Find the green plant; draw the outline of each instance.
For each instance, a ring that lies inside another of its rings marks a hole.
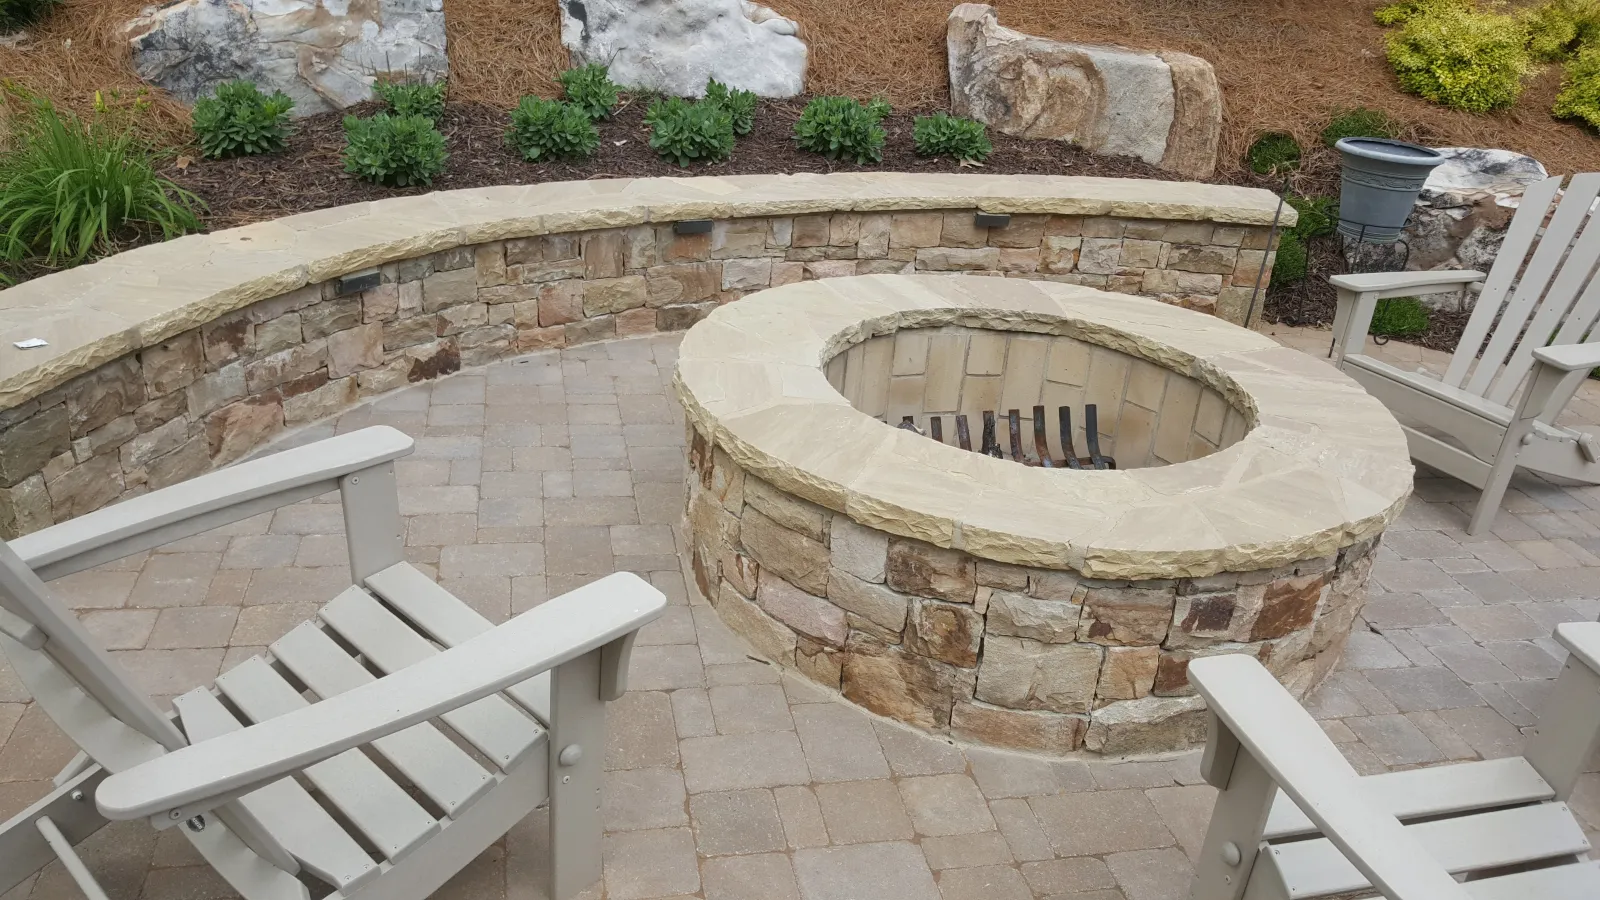
[[[1600,33],[1600,0],[1550,0],[1523,13],[1523,21],[1529,35],[1529,50],[1535,59],[1547,62],[1559,61],[1570,58],[1576,51],[1593,42]]]
[[[619,86],[609,80],[608,68],[604,65],[593,63],[564,71],[558,77],[563,89],[564,99],[583,110],[594,120],[609,118],[619,100]]]
[[[753,121],[757,98],[753,91],[733,89],[713,79],[708,82],[706,90],[705,100],[723,108],[731,116],[734,133],[740,136],[748,135],[753,127]]]
[[[1265,175],[1286,172],[1298,168],[1302,154],[1301,145],[1290,135],[1279,132],[1271,132],[1260,136],[1252,143],[1247,152],[1247,163],[1254,172]]]
[[[1592,127],[1600,129],[1600,44],[1583,48],[1571,61],[1565,65],[1562,85],[1552,110],[1556,117],[1580,119]]]
[[[1329,197],[1307,198],[1292,195],[1287,198],[1287,203],[1296,210],[1298,217],[1297,223],[1291,230],[1304,240],[1333,234],[1337,223],[1337,200]]]
[[[685,167],[696,161],[715,162],[727,159],[731,155],[734,144],[733,119],[726,109],[714,102],[690,102],[677,97],[654,101],[646,112],[645,121],[651,128],[650,145],[662,157]]]
[[[795,126],[796,141],[800,149],[824,155],[831,159],[851,159],[859,165],[881,162],[886,133],[879,123],[889,110],[887,102],[875,98],[867,107],[852,98],[840,96],[824,96],[815,98],[807,104]]]
[[[411,80],[401,81],[379,81],[375,86],[375,92],[387,105],[388,112],[398,118],[421,116],[436,122],[443,112],[446,92],[446,83],[443,79],[436,81]]]
[[[1407,337],[1424,333],[1429,328],[1430,318],[1429,309],[1415,297],[1399,297],[1380,300],[1376,304],[1369,329],[1370,334],[1388,337]]]
[[[1400,123],[1382,111],[1360,107],[1337,112],[1320,134],[1325,145],[1332,147],[1341,139],[1355,137],[1397,138],[1400,131]]]
[[[61,0],[0,0],[0,35],[20,29],[44,18]]]
[[[294,102],[280,90],[264,96],[254,83],[242,80],[220,83],[212,96],[199,99],[192,112],[192,124],[204,156],[215,158],[262,154],[283,150],[288,130],[288,117]]]
[[[519,151],[525,160],[537,161],[559,158],[588,158],[594,154],[599,145],[599,131],[584,110],[565,102],[524,96],[511,114],[511,124],[506,136],[508,144]]]
[[[1476,12],[1445,6],[1408,19],[1400,30],[1388,36],[1387,56],[1403,89],[1456,109],[1482,114],[1512,104],[1521,93],[1524,77],[1534,69],[1527,45],[1527,29],[1513,16],[1490,12]]]
[[[1426,14],[1437,9],[1448,7],[1463,9],[1470,9],[1472,0],[1400,0],[1377,9],[1373,15],[1377,24],[1385,26],[1400,25],[1412,18]]]
[[[937,113],[932,116],[919,116],[914,120],[913,137],[915,151],[921,156],[946,156],[963,162],[970,161],[981,162],[989,156],[993,149],[983,124],[973,120]]]
[[[197,212],[205,206],[197,197],[156,174],[156,155],[136,137],[130,121],[101,110],[87,120],[56,108],[46,100],[18,93],[22,108],[11,120],[8,144],[0,154],[0,257],[14,264],[31,257],[51,266],[77,264],[92,255],[106,253],[136,228],[150,228],[168,239],[199,228]]]
[[[346,117],[343,122],[348,142],[343,155],[345,171],[378,184],[402,187],[429,184],[442,171],[447,157],[444,138],[430,119],[419,115],[400,117],[380,113],[368,118]]]
[[[1306,277],[1308,266],[1308,253],[1304,240],[1290,229],[1281,233],[1270,277],[1270,288],[1281,288],[1302,280]]]

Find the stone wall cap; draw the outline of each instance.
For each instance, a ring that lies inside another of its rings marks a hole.
[[[972,277],[873,275],[804,282],[764,291],[717,310],[687,332],[673,383],[690,422],[748,472],[872,528],[1005,563],[1072,570],[1097,578],[1194,577],[1272,567],[1325,555],[1378,534],[1398,514],[1411,489],[1413,472],[1402,430],[1385,407],[1333,366],[1220,319],[1147,299],[1058,283]],[[854,409],[825,378],[824,365],[849,345],[896,330],[947,325],[1064,335],[1119,350],[1189,376],[1217,390],[1245,415],[1250,427],[1244,439],[1212,455],[1176,465],[1120,471],[1082,471],[1026,467],[958,449],[891,426]]]
[[[1114,216],[1264,225],[1272,223],[1278,199],[1269,191],[1214,184],[1042,175],[856,173],[619,179],[466,189],[358,203],[146,246],[0,291],[0,410],[12,408],[98,366],[259,301],[369,267],[461,246],[505,239],[698,218],[734,218],[859,211],[898,211],[973,208],[996,213]],[[42,337],[49,346],[19,351],[13,342]],[[1293,224],[1293,210],[1284,208],[1284,225]]]

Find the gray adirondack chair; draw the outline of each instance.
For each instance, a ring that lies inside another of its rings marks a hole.
[[[1377,891],[1390,900],[1593,900],[1600,895],[1600,863],[1587,860],[1590,845],[1566,802],[1600,741],[1600,622],[1559,624],[1554,635],[1570,654],[1521,757],[1486,760],[1359,777],[1315,721],[1253,657],[1235,654],[1193,660],[1188,675],[1208,704],[1211,730],[1200,768],[1204,779],[1220,790],[1196,868],[1191,900],[1292,900]]]
[[[1553,177],[1528,187],[1489,275],[1471,271],[1436,271],[1343,275],[1329,279],[1339,292],[1332,355],[1340,367],[1393,411],[1404,425],[1412,458],[1483,490],[1467,530],[1474,535],[1490,525],[1516,467],[1589,484],[1600,483],[1600,438],[1554,424],[1588,373],[1600,365],[1600,278],[1594,277],[1600,256],[1600,217],[1592,214],[1600,188],[1600,172],[1576,175],[1557,201],[1562,179]],[[1480,282],[1482,286],[1472,315],[1445,373],[1409,372],[1364,354],[1365,340],[1378,299],[1455,291]]]
[[[567,900],[601,876],[600,780],[604,755],[604,701],[621,696],[636,632],[665,608],[662,594],[632,574],[617,573],[550,601],[497,627],[405,562],[393,462],[413,449],[411,439],[394,429],[378,426],[252,461],[127,501],[0,546],[0,646],[41,707],[83,752],[57,778],[57,789],[0,828],[0,893],[57,857],[91,900],[105,896],[72,847],[110,820],[147,819],[155,829],[176,828],[246,900],[302,900],[312,897],[418,900],[429,895],[535,808],[550,801],[550,897]],[[43,582],[336,489],[341,491],[353,584],[269,649],[174,701],[172,716],[159,711]]]

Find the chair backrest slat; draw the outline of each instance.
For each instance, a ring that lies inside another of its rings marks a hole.
[[[1574,301],[1593,280],[1597,261],[1600,261],[1600,216],[1589,215],[1581,233],[1562,263],[1561,268],[1502,371],[1492,381],[1486,396],[1493,401],[1506,406],[1532,367],[1534,350],[1554,343],[1559,329],[1575,312]]]
[[[1592,276],[1587,287],[1551,341],[1553,345],[1600,341],[1600,277]],[[1600,275],[1600,270],[1595,274]]]
[[[1562,184],[1558,175],[1528,187],[1504,239],[1495,264],[1484,283],[1469,321],[1443,379],[1445,384],[1455,387],[1462,385],[1495,321],[1505,297],[1516,278],[1544,220],[1551,202]]]
[[[1543,234],[1496,326],[1491,338],[1465,387],[1469,393],[1484,396],[1519,338],[1531,314],[1543,296],[1561,261],[1566,255],[1575,235],[1588,216],[1588,211],[1600,190],[1600,174],[1589,173],[1574,177]],[[1494,270],[1499,270],[1504,261],[1498,258]]]
[[[9,546],[0,541],[0,606],[42,630],[47,637],[42,651],[86,693],[100,704],[116,719],[170,750],[182,749],[188,743],[177,727],[159,711],[147,694],[135,686],[127,675],[94,640],[71,611],[51,598],[45,585]],[[49,697],[35,697],[50,714]]]

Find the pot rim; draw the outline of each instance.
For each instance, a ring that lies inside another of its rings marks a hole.
[[[1403,165],[1432,168],[1444,162],[1448,158],[1437,150],[1408,142],[1385,138],[1369,137],[1348,137],[1337,140],[1335,147],[1342,155]]]

